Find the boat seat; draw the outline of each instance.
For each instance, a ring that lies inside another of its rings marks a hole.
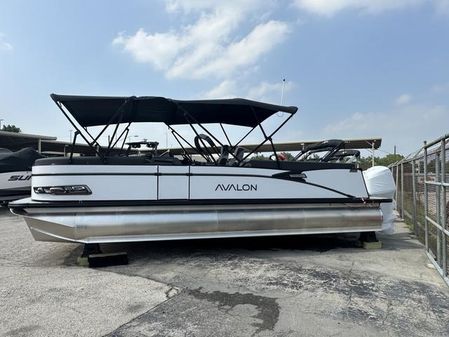
[[[234,150],[233,155],[229,160],[227,164],[227,165],[232,166],[238,166],[243,160],[245,152],[249,152],[248,150],[242,147],[239,146]]]
[[[310,161],[311,162],[303,161],[279,161],[279,167],[278,162],[270,160],[250,160],[246,166],[256,168],[277,169],[294,171],[298,172],[327,169],[356,169],[356,165],[349,163],[320,162],[316,162]]]
[[[229,156],[229,146],[227,145],[223,145],[221,148],[221,153],[217,161],[217,164],[220,166],[224,166],[227,164]]]

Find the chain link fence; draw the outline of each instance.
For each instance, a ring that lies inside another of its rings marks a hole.
[[[390,166],[396,183],[396,196],[397,210],[402,218],[410,227],[417,237],[425,246],[427,256],[449,286],[448,268],[449,242],[449,188],[449,134],[431,142],[424,142],[424,146],[416,153]]]

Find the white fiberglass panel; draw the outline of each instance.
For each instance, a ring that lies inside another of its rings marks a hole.
[[[271,169],[255,168],[237,167],[215,166],[191,166],[191,174],[212,174],[235,175],[255,175],[270,176],[270,177],[274,174],[278,173],[287,172],[285,170]]]
[[[307,175],[306,182],[320,185],[357,197],[367,198],[368,195],[361,170],[354,171],[339,169],[330,169],[326,170],[303,171]]]
[[[190,181],[190,199],[266,199],[289,198],[344,198],[344,195],[318,187],[297,182],[272,178],[236,176],[198,176],[192,175]]]
[[[0,189],[19,189],[30,188],[31,184],[31,171],[17,171],[11,172],[0,173]]]
[[[103,174],[112,173],[157,173],[157,165],[43,165],[41,166],[33,166],[32,171],[34,175],[39,174],[68,174],[93,173],[97,174],[99,173]]]
[[[189,176],[188,178],[189,166],[159,166],[159,191],[158,199],[188,199],[189,195]]]
[[[87,185],[93,193],[89,195],[64,195],[36,194],[32,189],[32,198],[35,200],[61,201],[96,200],[153,200],[157,199],[157,177],[150,175],[114,175],[83,175],[33,176],[32,181],[33,187],[63,186],[74,185]]]

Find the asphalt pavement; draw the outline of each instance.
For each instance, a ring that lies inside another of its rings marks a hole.
[[[22,219],[2,209],[0,213],[0,336],[251,336],[449,336],[449,290],[427,259],[422,245],[415,240],[403,223],[397,222],[397,232],[392,235],[379,235],[383,249],[367,250],[358,247],[357,237],[352,235],[294,236],[289,237],[200,240],[103,245],[104,252],[127,251],[129,259],[129,265],[93,269],[76,266],[76,258],[81,254],[82,246],[77,244],[35,242]]]

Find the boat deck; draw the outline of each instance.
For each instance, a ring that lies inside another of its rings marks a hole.
[[[105,252],[128,251],[130,265],[93,269],[78,267],[75,262],[82,249],[82,245],[38,242],[33,240],[22,218],[13,216],[5,209],[0,209],[0,299],[2,306],[0,313],[0,336],[9,336],[274,336],[449,336],[449,290],[435,270],[430,268],[422,245],[410,236],[407,227],[397,222],[398,232],[390,236],[378,235],[384,246],[378,250],[364,250],[356,246],[357,240],[352,235],[293,236],[289,237],[200,240],[104,245]]]

